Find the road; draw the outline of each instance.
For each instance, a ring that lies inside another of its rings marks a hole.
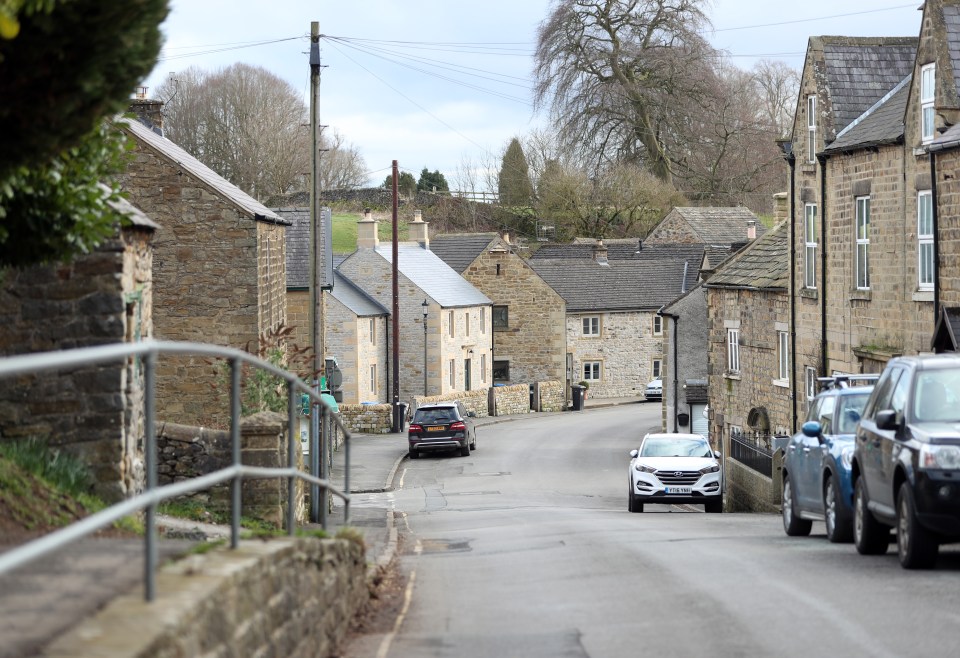
[[[349,658],[461,657],[465,658],[675,656],[913,656],[960,653],[960,550],[946,546],[935,572],[907,572],[898,567],[894,546],[886,557],[859,557],[852,545],[829,545],[819,523],[810,538],[786,538],[778,515],[727,514],[709,515],[694,507],[647,506],[641,515],[626,512],[627,456],[645,430],[658,425],[659,406],[636,404],[522,420],[480,428],[477,451],[467,458],[444,455],[403,462],[392,493],[371,495],[356,504],[392,507],[396,511],[404,547],[398,566],[406,585],[392,627],[354,639],[343,654]]]

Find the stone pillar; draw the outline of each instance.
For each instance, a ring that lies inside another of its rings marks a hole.
[[[429,238],[428,229],[429,223],[423,221],[421,210],[414,210],[414,220],[408,226],[409,236],[409,240],[420,243],[424,248],[429,248]]]
[[[379,245],[378,230],[378,222],[374,220],[371,212],[368,208],[364,213],[363,219],[358,222],[358,233],[357,244],[358,248],[365,248],[374,249]]]
[[[282,468],[287,466],[287,455],[286,416],[275,412],[260,412],[241,420],[241,460],[244,465],[271,468]],[[242,507],[244,515],[274,524],[283,529],[286,518],[288,483],[287,479],[267,478],[263,479],[244,479],[242,486]],[[305,521],[304,483],[298,479],[296,486],[295,501],[295,520],[299,524]],[[292,465],[300,470],[304,468],[299,436],[294,442],[296,464]]]

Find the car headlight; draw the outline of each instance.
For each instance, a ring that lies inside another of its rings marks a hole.
[[[651,473],[655,473],[657,469],[644,464],[639,462],[635,464],[635,468],[638,472]]]
[[[954,470],[960,469],[960,446],[952,445],[922,445],[920,449],[919,463],[920,468],[924,468]]]
[[[718,464],[713,464],[713,465],[700,469],[699,473],[703,474],[714,473],[719,472],[720,468]]]
[[[849,470],[852,466],[852,459],[854,452],[853,446],[842,449],[840,456],[840,460],[843,466]]]

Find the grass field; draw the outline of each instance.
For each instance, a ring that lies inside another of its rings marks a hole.
[[[351,213],[347,214],[333,214],[333,252],[340,254],[349,254],[356,250],[357,238],[357,223],[361,218],[360,213]],[[392,239],[392,228],[389,213],[384,217],[376,216],[379,220],[378,231],[380,241],[389,243]],[[404,241],[408,238],[407,220],[400,220],[398,227],[399,240]]]

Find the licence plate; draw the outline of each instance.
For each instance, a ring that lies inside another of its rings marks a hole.
[[[674,486],[670,487],[665,487],[665,494],[688,494],[692,492],[691,487],[683,487]]]
[[[446,428],[443,426],[428,426],[426,431],[442,431]]]

